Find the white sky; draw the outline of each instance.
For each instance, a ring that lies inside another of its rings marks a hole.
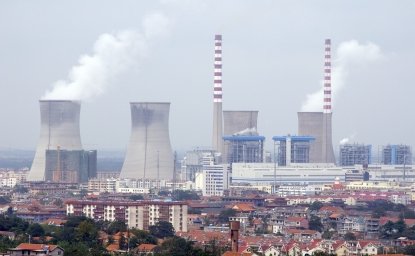
[[[308,95],[318,90],[323,76],[323,53],[324,39],[330,37],[335,50],[344,41],[356,40],[363,45],[370,42],[380,47],[384,58],[369,65],[360,65],[350,70],[333,108],[333,139],[335,146],[345,137],[352,137],[352,141],[376,145],[390,143],[404,143],[415,145],[415,117],[412,104],[414,96],[415,38],[413,31],[415,20],[415,1],[327,1],[262,1],[222,0],[212,1],[170,0],[126,1],[106,0],[84,1],[79,0],[63,1],[44,0],[34,1],[4,0],[0,2],[0,148],[35,149],[39,134],[39,110],[38,101],[56,81],[65,79],[82,54],[92,54],[94,43],[101,34],[129,30],[141,32],[144,16],[155,12],[164,14],[171,23],[167,34],[150,42],[148,51],[135,68],[116,77],[105,92],[83,103],[81,114],[81,131],[84,148],[125,150],[130,132],[130,101],[171,101],[170,132],[173,149],[184,150],[199,146],[210,146],[212,125],[213,51],[214,33],[223,34],[223,72],[224,110],[259,110],[259,132],[266,137],[270,148],[272,135],[296,134],[297,130],[297,114]]]

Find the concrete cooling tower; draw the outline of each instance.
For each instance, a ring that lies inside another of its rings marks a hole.
[[[335,163],[335,159],[334,152],[332,144],[332,113],[314,112],[298,112],[298,135],[303,136],[311,136],[315,138],[315,141],[311,143],[310,148],[310,153],[309,158],[311,163]]]
[[[172,180],[173,176],[174,160],[169,135],[169,113],[170,103],[152,103],[145,102],[141,103],[131,103],[131,110],[132,128],[131,135],[124,163],[119,178],[151,179]]]
[[[257,125],[258,111],[223,111],[224,125],[224,135],[233,135],[239,133],[253,132],[257,132]]]
[[[76,101],[60,100],[40,100],[40,115],[41,119],[40,136],[35,155],[30,171],[27,178],[28,181],[42,181],[46,180],[45,164],[46,160],[46,151],[49,150],[63,149],[68,150],[82,150],[82,147],[80,135],[80,126],[79,122],[80,116],[80,102]]]

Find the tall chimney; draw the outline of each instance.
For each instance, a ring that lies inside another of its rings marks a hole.
[[[331,88],[331,40],[326,38],[325,42],[325,46],[324,75],[324,94],[323,111],[325,114],[328,113],[332,113],[332,109]]]
[[[230,225],[231,239],[231,246],[232,252],[238,252],[239,231],[240,227],[240,222],[238,221],[230,221]]]
[[[212,145],[212,149],[220,153],[223,153],[223,141],[222,139],[223,135],[222,112],[222,35],[215,35],[215,43],[214,66],[214,80],[213,103],[213,122]]]

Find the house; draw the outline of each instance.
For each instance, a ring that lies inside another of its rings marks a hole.
[[[285,221],[285,227],[291,229],[308,229],[309,225],[308,221],[306,218],[302,217],[288,217]]]
[[[16,236],[17,235],[13,232],[5,231],[0,231],[0,236],[7,237],[11,240],[14,240]]]
[[[21,243],[21,244],[16,247],[17,248],[9,249],[8,253],[12,256],[31,255],[38,255],[59,256],[63,256],[64,254],[64,250],[60,246],[48,244],[39,244]]]
[[[136,249],[135,251],[140,255],[153,255],[156,247],[156,245],[152,244],[140,244]]]
[[[271,245],[271,246],[268,247],[266,246],[263,247],[263,255],[268,256],[280,256],[281,253],[279,249]]]

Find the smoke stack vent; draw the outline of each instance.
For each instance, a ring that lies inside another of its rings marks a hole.
[[[230,221],[230,225],[231,239],[231,246],[232,252],[238,252],[239,231],[240,227],[240,222],[238,221]]]
[[[325,43],[325,51],[324,72],[324,93],[323,112],[326,113],[331,113],[332,111],[332,102],[331,91],[332,93],[331,84],[331,40],[326,38]]]
[[[212,144],[212,148],[216,151],[222,153],[223,151],[223,146],[222,137],[223,133],[222,114],[222,35],[215,35],[214,60],[214,79],[213,102],[213,123]]]

